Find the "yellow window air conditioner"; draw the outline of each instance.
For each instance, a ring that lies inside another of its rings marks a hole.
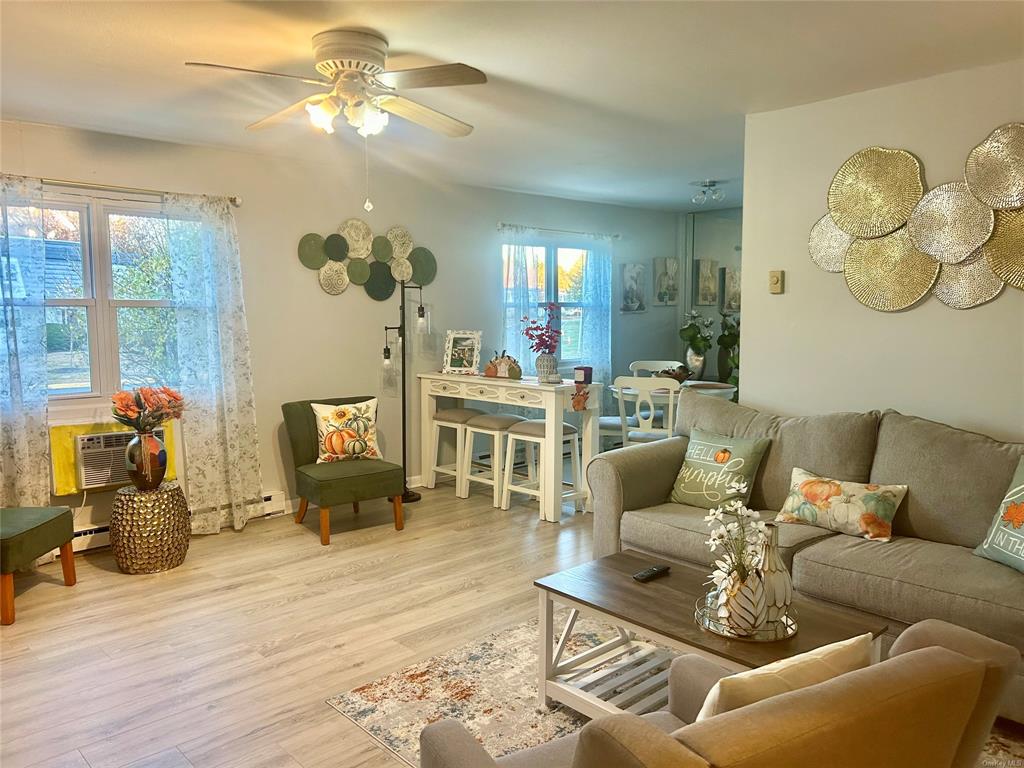
[[[51,455],[53,471],[54,496],[60,496],[78,493],[82,491],[127,484],[131,482],[126,469],[124,455],[125,448],[134,436],[134,431],[127,427],[114,423],[87,423],[56,426],[50,427]],[[154,434],[165,443],[167,451],[167,479],[175,479],[174,432],[170,427],[160,427],[154,430]]]

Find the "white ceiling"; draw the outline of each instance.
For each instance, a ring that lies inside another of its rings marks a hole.
[[[458,60],[485,70],[491,81],[487,85],[418,91],[413,97],[477,126],[468,139],[446,139],[395,119],[382,136],[370,140],[374,158],[415,174],[476,185],[657,208],[688,210],[693,179],[726,178],[730,205],[740,199],[744,113],[776,109],[1024,55],[1024,3],[1013,2],[215,2],[0,2],[0,114],[5,118],[51,123],[179,142],[210,144],[361,165],[361,139],[342,127],[333,137],[315,133],[304,119],[254,135],[243,126],[311,92],[301,83],[182,67],[186,58],[300,74],[313,74],[309,40],[315,32],[338,25],[376,29],[391,40],[391,69]]]

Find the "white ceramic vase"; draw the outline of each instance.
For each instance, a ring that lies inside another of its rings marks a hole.
[[[764,590],[768,622],[777,622],[788,612],[793,596],[792,579],[781,557],[778,547],[778,525],[768,522],[768,536],[763,546],[761,564],[759,569]]]
[[[739,636],[750,636],[767,621],[767,606],[763,581],[758,571],[751,571],[745,580],[740,581],[738,575],[733,573],[730,578],[722,587],[719,600],[718,618]]]

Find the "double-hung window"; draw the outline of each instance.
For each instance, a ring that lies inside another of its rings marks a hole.
[[[14,305],[26,300],[21,271],[43,272],[47,363],[47,386],[49,398],[107,396],[117,389],[156,384],[178,385],[178,341],[174,284],[183,266],[178,254],[194,254],[199,236],[199,222],[164,217],[159,201],[143,199],[113,200],[86,189],[55,191],[43,196],[44,208],[11,204],[3,211],[4,237],[9,238]]]
[[[516,277],[515,258],[518,253],[525,257],[529,296],[530,316],[545,320],[544,307],[555,304],[554,321],[561,333],[558,353],[561,364],[573,364],[583,360],[584,352],[582,344],[584,323],[588,318],[589,299],[584,293],[584,279],[589,259],[596,258],[591,250],[581,247],[553,244],[531,245],[515,245],[505,244],[503,250],[505,340],[513,339],[522,332],[522,307],[516,299]]]

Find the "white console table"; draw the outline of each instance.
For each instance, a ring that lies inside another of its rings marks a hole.
[[[443,397],[513,406],[524,406],[543,410],[547,435],[543,452],[545,459],[540,475],[545,502],[540,518],[550,522],[559,522],[561,510],[562,454],[561,427],[564,412],[574,412],[571,397],[575,390],[575,383],[566,381],[560,384],[542,384],[532,377],[516,380],[454,374],[420,373],[418,377],[420,388],[421,441],[420,468],[429,467],[432,460],[432,420],[438,398]],[[590,394],[586,409],[579,412],[582,416],[581,447],[583,468],[599,451],[599,420],[603,385],[599,383],[588,384]],[[590,492],[584,476],[588,509],[590,505]]]

